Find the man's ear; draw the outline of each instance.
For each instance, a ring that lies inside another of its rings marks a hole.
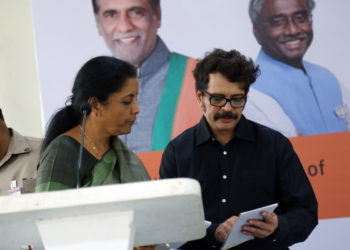
[[[99,35],[102,36],[103,36],[103,32],[102,34],[103,29],[99,19],[100,18],[98,14],[94,14],[96,25],[98,32]]]
[[[260,45],[262,44],[261,41],[262,40],[261,37],[261,31],[258,27],[257,28],[255,24],[253,27],[253,33],[257,41]]]
[[[201,106],[199,107],[202,107],[203,97],[202,93],[200,92],[202,91],[197,90],[195,91],[197,102],[198,100],[198,104]]]
[[[160,28],[161,26],[161,12],[160,3],[159,6],[157,8],[157,14],[156,12],[157,16],[157,20],[158,24],[157,22],[157,28]]]

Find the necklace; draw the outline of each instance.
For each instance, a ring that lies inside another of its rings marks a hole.
[[[101,155],[98,149],[95,145],[92,139],[87,135],[85,131],[84,130],[84,135],[88,140],[90,144],[91,145],[93,150],[95,151],[96,155],[100,158]],[[79,123],[79,127],[82,132],[83,130],[80,124]]]

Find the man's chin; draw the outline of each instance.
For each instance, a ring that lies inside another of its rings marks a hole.
[[[299,46],[301,47],[293,48],[289,48],[283,47],[281,52],[285,58],[293,61],[302,60],[303,57],[306,52],[307,48],[304,46]]]
[[[134,65],[139,63],[141,59],[139,58],[141,57],[139,52],[138,51],[136,52],[132,50],[126,51],[124,49],[123,53],[120,53],[113,51],[113,56],[119,59],[127,62]],[[126,52],[128,53],[125,53]]]
[[[288,53],[285,53],[285,57],[290,60],[293,61],[303,60],[302,59],[306,51],[304,50],[297,50],[295,51],[288,51]]]
[[[231,122],[225,121],[223,122],[219,120],[217,122],[218,129],[219,128],[223,130],[230,130],[234,129],[234,128],[237,123],[237,121],[233,119],[234,120],[229,121]]]

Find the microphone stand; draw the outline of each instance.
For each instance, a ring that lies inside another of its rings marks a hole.
[[[80,111],[83,115],[83,121],[82,130],[81,141],[80,145],[78,161],[77,168],[77,184],[76,188],[78,189],[81,187],[80,172],[81,167],[83,150],[84,142],[85,131],[86,121],[87,115],[89,115],[91,111],[91,107],[90,104],[86,103],[81,105]]]

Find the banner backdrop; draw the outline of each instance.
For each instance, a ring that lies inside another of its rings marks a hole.
[[[52,114],[59,108],[63,106],[70,92],[77,71],[87,60],[95,56],[104,55],[111,55],[104,42],[97,32],[91,1],[83,0],[32,0],[36,47],[37,53],[42,101],[43,117],[44,126]],[[170,50],[195,58],[202,58],[206,52],[216,48],[222,48],[226,50],[236,49],[255,60],[261,48],[253,35],[253,28],[248,15],[248,0],[237,1],[229,0],[214,1],[210,0],[167,0],[161,2],[162,22],[161,27],[158,33]],[[344,232],[350,232],[349,198],[347,194],[350,190],[348,182],[350,175],[348,168],[350,164],[348,158],[350,146],[349,132],[297,137],[290,138],[313,185],[320,204],[320,224],[305,243],[295,245],[291,249],[345,249],[347,245],[347,238]],[[350,42],[350,35],[347,31],[350,21],[348,13],[350,2],[345,0],[317,1],[316,6],[312,14],[314,38],[304,58],[305,60],[324,67],[333,73],[346,91],[350,90],[350,81],[346,61],[350,56],[350,51],[347,46]],[[157,178],[157,171],[162,151],[140,154],[154,178]]]

